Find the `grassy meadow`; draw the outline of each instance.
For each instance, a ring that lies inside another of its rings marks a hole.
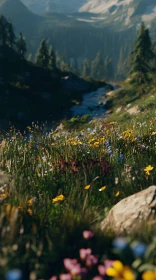
[[[22,134],[11,127],[9,132],[1,135],[1,144],[0,151],[1,163],[0,186],[0,233],[1,237],[0,250],[0,279],[28,279],[63,280],[72,279],[76,280],[85,279],[92,279],[96,280],[109,279],[126,280],[141,279],[145,280],[156,279],[156,249],[155,228],[146,226],[144,230],[135,233],[131,236],[126,235],[121,237],[117,236],[112,232],[108,233],[100,231],[100,222],[104,219],[110,208],[123,198],[142,190],[156,183],[156,118],[153,114],[153,117],[136,120],[132,119],[128,122],[121,122],[102,120],[85,124],[82,129],[58,130],[45,131],[45,127],[39,127],[35,123]]]

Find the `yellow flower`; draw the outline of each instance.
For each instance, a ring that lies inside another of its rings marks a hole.
[[[152,135],[151,133],[152,137],[154,135],[156,135],[156,134],[155,130],[153,133],[152,131]]]
[[[29,199],[31,200],[28,200],[27,204],[30,206],[34,205],[33,204],[33,199]]]
[[[108,124],[113,125],[116,123],[113,121]]]
[[[87,190],[92,186],[90,185],[86,185],[85,188],[85,190]]]
[[[99,191],[103,191],[108,187],[104,186],[100,188]]]
[[[95,146],[93,147],[98,147],[99,146],[99,142],[97,141],[96,142],[95,141],[93,145]]]
[[[150,165],[148,165],[144,170],[146,174],[146,175],[150,175],[150,172],[149,171],[153,170],[153,167]]]
[[[133,272],[129,267],[125,266],[119,261],[117,260],[118,261],[114,261],[113,266],[113,267],[107,269],[106,272],[107,275],[113,277],[117,280],[135,280],[135,276]]]
[[[33,214],[32,210],[30,208],[29,207],[27,211],[28,212],[31,217]]]
[[[4,193],[2,194],[0,194],[0,198],[6,198],[8,195]]]
[[[63,201],[65,199],[64,194],[63,196],[62,194],[58,196],[53,199],[52,198],[52,203],[57,203],[55,202]]]
[[[120,193],[119,190],[115,195],[117,198],[120,194]]]
[[[147,271],[143,273],[142,278],[144,280],[156,280],[156,269],[153,271]]]

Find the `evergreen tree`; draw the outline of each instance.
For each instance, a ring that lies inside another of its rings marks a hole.
[[[27,57],[27,59],[29,62],[33,62],[33,57],[32,53],[29,53]]]
[[[51,70],[55,70],[56,68],[56,56],[52,46],[50,46],[49,53],[49,66]]]
[[[124,79],[126,76],[127,71],[128,73],[128,65],[127,56],[125,50],[125,48],[121,47],[120,53],[117,65],[116,78],[120,79]]]
[[[130,74],[138,72],[138,82],[139,84],[146,81],[148,76],[148,73],[150,69],[149,64],[150,66],[150,62],[153,56],[152,47],[151,41],[149,33],[149,32],[148,28],[147,30],[144,23],[142,23],[140,28],[139,33],[135,42],[134,48],[131,54],[132,59],[131,60],[131,67]]]
[[[7,43],[8,34],[7,33],[8,22],[5,17],[1,15],[0,18],[0,44],[1,46],[5,46]]]
[[[106,79],[111,79],[113,77],[113,73],[112,60],[108,55],[105,60],[105,75]]]
[[[15,35],[13,26],[11,22],[8,22],[8,28],[7,26],[8,32],[8,43],[11,48],[13,48],[13,46],[15,42],[16,36]]]
[[[83,66],[82,75],[84,77],[88,77],[90,74],[90,64],[88,59],[85,59]]]
[[[44,38],[41,42],[40,46],[37,53],[36,60],[37,65],[44,68],[45,69],[47,69],[48,68],[49,60],[48,48],[47,47],[46,41]]]
[[[98,79],[102,79],[104,76],[104,65],[102,56],[100,51],[99,51],[96,56],[94,60],[92,61],[91,68],[91,76],[94,78]]]
[[[17,48],[17,52],[18,52],[22,59],[24,59],[25,55],[27,51],[27,48],[25,38],[24,38],[22,33],[20,33],[19,37],[16,43]]]

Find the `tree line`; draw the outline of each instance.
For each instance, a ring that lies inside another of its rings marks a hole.
[[[71,71],[85,78],[87,77],[91,77],[99,80],[104,79],[109,80],[115,78],[113,65],[112,58],[107,55],[104,60],[104,54],[103,56],[100,50],[93,59],[94,60],[89,60],[89,58],[86,58],[83,63],[82,67],[78,66],[78,61],[75,59],[74,63],[66,62],[57,52],[56,54],[51,44],[49,48],[45,39],[44,38],[41,42],[36,54],[34,61],[32,60],[32,56],[33,55],[29,54],[27,60],[34,62],[37,66],[54,71],[58,68],[64,71]],[[135,41],[133,49],[129,57],[125,57],[126,50],[123,48],[121,49],[117,67],[117,71],[116,76],[123,77],[127,71],[128,74],[138,73],[138,84],[147,81],[148,77],[148,73],[156,69],[156,41],[152,44],[148,28],[142,23],[139,30],[138,35]],[[21,59],[25,59],[27,51],[27,47],[26,40],[21,32],[17,39],[16,37],[12,23],[9,21],[2,15],[0,18],[0,46],[2,50],[7,46],[15,50],[19,55]]]

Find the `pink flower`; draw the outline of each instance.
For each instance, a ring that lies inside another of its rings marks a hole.
[[[57,280],[57,276],[53,276],[48,280]]]
[[[91,255],[92,251],[90,248],[86,249],[83,248],[79,250],[80,258],[81,260],[85,260],[87,256]]]
[[[106,270],[111,267],[113,266],[114,261],[112,260],[106,260],[104,261],[104,265],[106,269]]]
[[[96,276],[92,279],[95,280],[103,280],[103,277],[101,276]]]
[[[98,271],[101,276],[107,275],[106,274],[106,267],[103,265],[99,265],[98,267]]]
[[[89,255],[86,259],[86,266],[91,267],[97,264],[98,262],[98,258],[97,257],[93,255]]]
[[[67,271],[71,271],[72,268],[77,264],[77,260],[75,259],[71,259],[68,258],[64,259],[64,266]]]
[[[89,239],[93,238],[94,234],[92,231],[85,230],[84,232],[83,230],[83,238],[85,239]]]
[[[80,264],[77,264],[73,265],[73,266],[70,271],[70,272],[72,276],[76,276],[80,275],[81,271],[81,267]]]
[[[72,280],[72,276],[69,274],[61,274],[60,276],[60,280]]]

